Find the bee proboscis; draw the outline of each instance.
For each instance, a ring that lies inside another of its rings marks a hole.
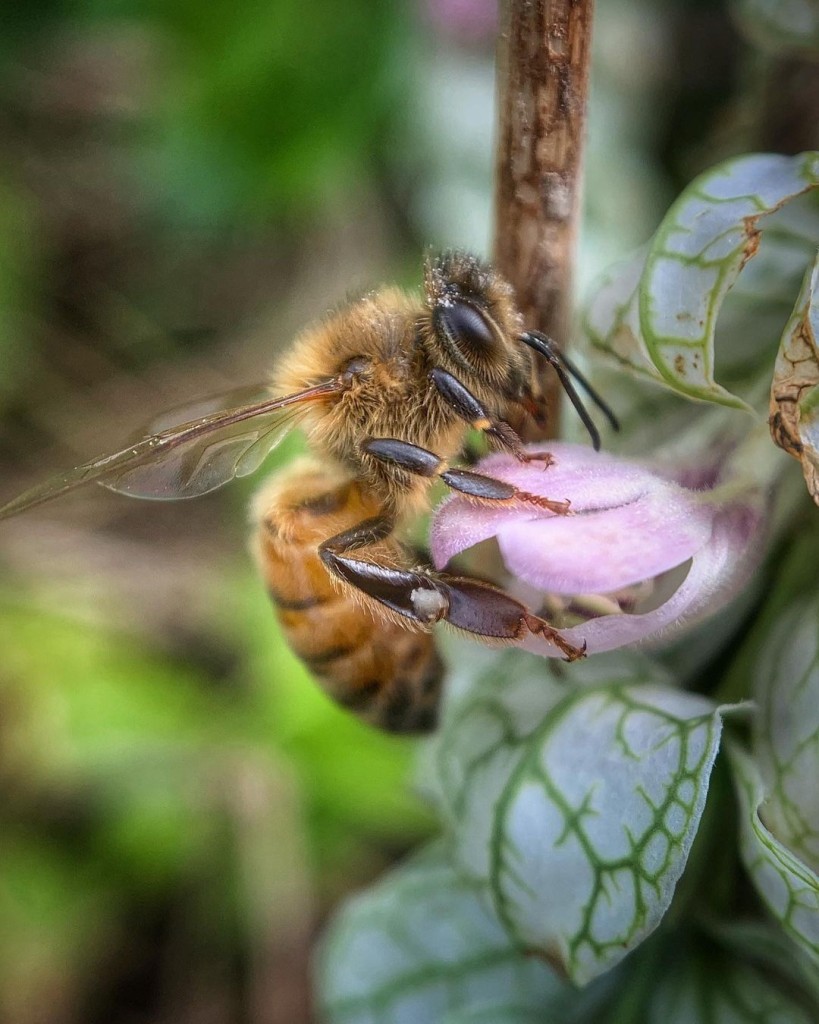
[[[551,460],[547,453],[529,453],[514,426],[531,417],[541,425],[545,419],[541,365],[551,365],[598,448],[600,438],[571,381],[576,379],[617,429],[613,413],[548,337],[524,328],[509,285],[490,266],[458,251],[426,260],[422,297],[387,286],[345,305],[299,335],[278,366],[273,382],[252,402],[214,411],[203,406],[181,424],[159,428],[121,451],[90,461],[31,490],[0,508],[2,520],[92,481],[133,496],[161,499],[191,498],[256,470],[287,431],[297,424],[306,431],[314,456],[290,466],[263,489],[254,504],[256,557],[289,643],[336,700],[383,728],[399,732],[423,731],[435,723],[443,669],[430,631],[439,620],[490,643],[514,642],[534,632],[558,647],[569,662],[583,656],[550,623],[492,584],[418,565],[399,535],[411,515],[424,507],[434,479],[479,504],[524,503],[567,515],[568,502],[523,492],[507,483],[455,465],[471,429],[483,432],[491,446],[506,450],[521,461]]]

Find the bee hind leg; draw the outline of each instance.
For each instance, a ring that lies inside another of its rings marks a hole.
[[[488,640],[523,640],[527,634],[540,636],[557,647],[569,662],[585,657],[586,644],[577,647],[569,643],[562,634],[544,619],[530,612],[524,605],[496,586],[466,577],[458,577],[447,574],[438,574],[437,579],[446,590],[449,604],[445,620],[454,627],[483,637]]]
[[[520,641],[530,634],[541,636],[560,650],[569,662],[585,656],[585,645],[577,647],[567,642],[560,632],[498,587],[485,582],[424,569],[408,569],[385,565],[348,555],[346,551],[355,549],[364,530],[356,528],[327,541],[319,549],[321,558],[329,572],[395,613],[427,629],[440,620],[490,642]]]

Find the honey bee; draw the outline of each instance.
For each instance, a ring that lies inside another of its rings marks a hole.
[[[547,453],[529,453],[512,423],[545,421],[541,367],[551,365],[598,448],[600,437],[572,382],[574,378],[617,429],[614,414],[548,336],[525,330],[509,285],[494,269],[468,254],[451,252],[426,259],[421,297],[388,286],[350,302],[298,336],[259,398],[230,408],[190,407],[179,424],[159,426],[133,445],[62,474],[0,508],[0,518],[11,516],[92,481],[132,496],[160,499],[188,498],[255,471],[288,430],[297,424],[305,431],[314,457],[299,460],[264,487],[253,505],[256,559],[289,643],[334,699],[374,724],[393,732],[421,732],[435,725],[443,671],[430,629],[440,620],[487,643],[513,642],[535,633],[555,645],[569,662],[583,656],[585,649],[568,643],[557,629],[495,585],[418,565],[399,532],[427,504],[430,486],[436,479],[480,505],[520,503],[569,515],[569,502],[533,494],[455,464],[472,429],[483,433],[490,444],[523,461],[552,461]]]

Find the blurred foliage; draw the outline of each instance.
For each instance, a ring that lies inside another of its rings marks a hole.
[[[159,100],[162,130],[157,156],[166,166],[166,178],[176,186],[166,200],[197,217],[224,203],[255,220],[278,208],[289,215],[308,212],[321,194],[366,173],[368,158],[383,122],[400,95],[400,73],[392,76],[388,50],[400,10],[359,0],[346,4],[341,18],[337,4],[327,0],[311,5],[309,19],[298,0],[271,3],[249,0],[229,6],[204,6],[191,2],[122,4],[122,14],[129,18],[138,11],[163,34],[163,60],[171,67],[167,91]],[[101,9],[110,16],[110,4]]]
[[[428,830],[427,815],[406,787],[410,744],[380,736],[332,706],[279,639],[267,598],[242,552],[247,488],[199,507],[124,511],[101,493],[5,532],[0,547],[0,969],[0,1020],[11,1023],[202,1019],[296,1021],[307,1019],[306,958],[315,921],[341,892],[372,875]],[[410,12],[400,5],[276,3],[80,2],[5,6],[0,14],[0,124],[4,141],[0,189],[0,472],[9,488],[123,436],[162,406],[267,375],[272,337],[281,339],[355,282],[340,273],[382,274],[384,211],[363,218],[349,210],[386,207],[381,180],[395,129],[405,115],[413,38]],[[352,215],[359,234],[341,238]]]
[[[206,5],[180,0],[167,3],[154,0],[82,0],[78,3],[45,3],[7,7],[1,20],[8,78],[14,78],[14,66],[35,44],[63,31],[69,44],[80,35],[91,41],[112,32],[130,36],[132,45],[146,45],[154,65],[142,87],[149,106],[130,125],[136,163],[151,174],[164,217],[188,217],[213,227],[214,217],[246,217],[255,223],[274,217],[308,215],[318,197],[369,172],[369,161],[388,122],[401,113],[401,96],[406,94],[407,70],[401,51],[401,37],[407,33],[407,11],[399,5],[374,5],[364,0],[352,0],[341,8],[331,0],[316,0],[306,18],[303,5],[294,0],[265,3],[254,0]]]
[[[266,376],[278,346],[345,292],[383,279],[416,278],[423,244],[477,244],[490,204],[491,38],[431,35],[419,4],[280,0],[202,3],[180,0],[38,0],[0,7],[0,477],[5,497],[116,442],[164,407]],[[428,816],[406,783],[412,743],[379,736],[330,704],[279,639],[266,597],[243,552],[248,484],[190,505],[148,506],[95,491],[2,526],[0,547],[0,1024],[239,1021],[296,1024],[309,1018],[306,963],[316,926],[339,895],[373,877],[429,829]],[[590,154],[589,263],[626,250],[648,232],[668,193],[700,155],[678,126],[690,116],[732,126],[719,97],[742,94],[734,61],[741,48],[722,3],[656,5],[622,0],[600,7],[599,78]],[[731,61],[685,61],[713,23],[731,42]]]

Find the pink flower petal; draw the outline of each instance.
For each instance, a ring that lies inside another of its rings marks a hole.
[[[644,614],[624,614],[603,616],[561,631],[563,637],[571,644],[579,646],[586,642],[588,654],[600,653],[632,643],[657,640],[674,630],[689,626],[713,613],[739,591],[750,575],[762,549],[761,545],[750,546],[750,542],[760,528],[762,517],[760,510],[741,505],[732,505],[716,513],[711,541],[695,555],[686,578],[669,599],[657,608]],[[563,657],[562,653],[554,646],[537,637],[530,637],[522,645],[525,649],[550,657]]]
[[[587,645],[588,653],[599,653],[632,643],[657,641],[669,633],[714,613],[742,587],[764,547],[755,543],[766,515],[760,495],[720,506],[692,489],[679,486],[655,469],[570,444],[553,442],[548,446],[558,463],[548,468],[536,463],[522,464],[507,454],[484,459],[478,470],[514,484],[521,489],[557,500],[570,499],[574,516],[561,516],[519,503],[502,507],[480,506],[456,495],[438,509],[432,532],[432,557],[439,568],[457,553],[489,537],[496,537],[509,572],[536,590],[567,595],[609,594],[689,565],[682,581],[666,600],[644,613],[614,613],[591,618],[586,623],[561,630],[562,637],[575,646]],[[530,637],[522,646],[545,656],[562,657],[561,652],[542,638]],[[665,580],[667,586],[679,578],[679,574]]]
[[[520,504],[496,508],[478,506],[457,495],[444,504],[436,514],[431,540],[433,560],[439,569],[457,553],[489,537],[496,536],[509,571],[537,588],[564,594],[607,593],[653,577],[690,559],[711,537],[713,510],[701,505],[693,493],[659,477],[643,466],[583,447],[555,442],[548,447],[558,461],[548,469],[537,463],[522,464],[510,456],[498,455],[482,461],[480,471],[511,483],[523,490],[557,499],[570,499],[574,516],[560,516]]]
[[[497,5],[493,0],[427,0],[426,5],[427,14],[434,26],[445,34],[452,36],[460,42],[480,42],[493,39],[496,31],[498,18]]]

